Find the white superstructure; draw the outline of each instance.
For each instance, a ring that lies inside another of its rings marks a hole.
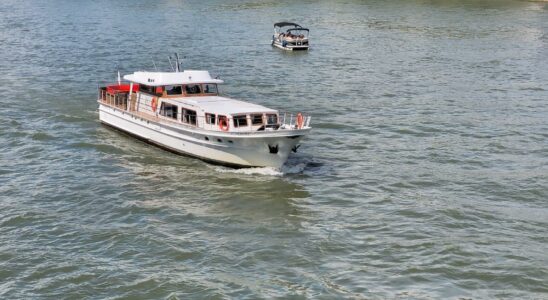
[[[218,85],[223,83],[221,79],[212,78],[208,71],[186,70],[182,72],[135,72],[124,77],[129,83],[107,85],[99,89],[99,113],[101,122],[131,134],[141,139],[177,153],[193,156],[212,162],[237,167],[281,167],[286,161],[292,151],[296,152],[300,141],[310,130],[310,118],[301,114],[281,114],[276,110],[252,103],[219,96]]]

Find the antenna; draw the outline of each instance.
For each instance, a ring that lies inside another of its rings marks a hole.
[[[169,63],[172,71],[175,71],[171,61],[171,56],[168,56]]]
[[[176,61],[176,67],[175,72],[180,72],[180,66],[178,53],[175,53]]]
[[[156,65],[154,60],[152,60],[155,70],[158,71],[158,69]]]
[[[119,65],[120,64],[116,63],[117,75],[117,81],[119,86],[121,83],[121,78],[119,69]]]

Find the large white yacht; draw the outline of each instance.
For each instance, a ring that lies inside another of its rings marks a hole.
[[[118,83],[107,85],[99,88],[98,100],[100,122],[126,132],[138,138],[176,153],[193,156],[214,163],[235,167],[269,167],[280,168],[287,160],[291,152],[296,152],[303,137],[311,131],[310,122],[311,118],[300,113],[294,114],[282,114],[278,111],[256,104],[219,96],[218,85],[224,83],[220,79],[212,78],[208,71],[190,70],[179,71],[179,63],[174,72],[153,72],[139,71],[122,77],[128,82],[121,82],[119,77]]]

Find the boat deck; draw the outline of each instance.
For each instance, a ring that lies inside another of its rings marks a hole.
[[[150,113],[142,111],[137,111],[137,100],[136,94],[132,94],[129,98],[129,93],[125,92],[112,94],[101,88],[99,96],[97,101],[104,105],[119,111],[150,122],[161,123],[194,130],[203,130],[226,134],[249,134],[258,133],[257,129],[246,129],[240,128],[236,131],[220,131],[217,124],[208,124],[205,117],[201,116],[194,116],[194,122],[190,123],[184,123],[179,120],[171,119],[158,114],[152,115]],[[276,126],[275,131],[283,131],[305,129],[309,129],[310,116],[302,116],[303,120],[303,126],[297,129],[297,115],[289,114],[289,117],[285,114],[279,114],[278,123],[273,125],[266,125],[263,127],[269,131],[267,127],[272,126]],[[141,102],[140,106],[147,105]],[[211,97],[214,98],[221,98],[219,97]],[[272,112],[276,112],[274,109]],[[257,107],[262,107],[257,105]]]

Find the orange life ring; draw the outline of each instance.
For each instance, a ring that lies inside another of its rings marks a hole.
[[[297,123],[298,129],[301,129],[303,127],[304,123],[304,119],[303,115],[299,112],[297,115],[296,119]]]
[[[156,98],[154,96],[151,101],[151,107],[153,112],[156,112],[157,106]]]
[[[223,131],[228,131],[229,129],[229,124],[226,118],[227,117],[220,117],[219,120],[219,128]]]

